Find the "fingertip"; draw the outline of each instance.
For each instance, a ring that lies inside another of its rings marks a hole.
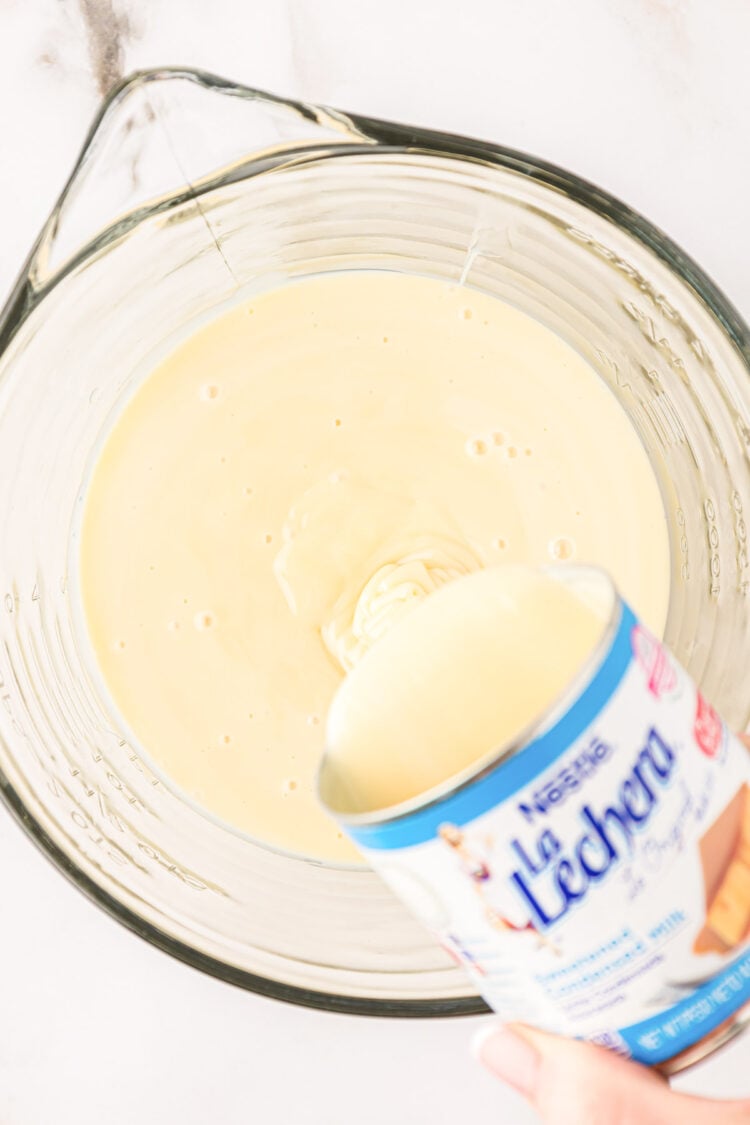
[[[483,1051],[485,1044],[497,1034],[504,1026],[495,1020],[494,1022],[486,1022],[477,1030],[472,1039],[470,1045],[472,1054],[476,1061],[483,1063]]]
[[[482,1028],[474,1037],[472,1044],[472,1052],[479,1062],[496,1077],[500,1079],[527,1098],[532,1099],[538,1083],[540,1056],[531,1042],[513,1028],[507,1025],[495,1023]]]

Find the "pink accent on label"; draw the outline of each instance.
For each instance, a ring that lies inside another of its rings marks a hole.
[[[706,701],[699,691],[697,695],[696,713],[694,725],[694,737],[699,748],[708,758],[714,758],[721,745],[723,732],[721,719],[715,709]]]
[[[645,675],[649,692],[658,699],[673,692],[678,684],[677,674],[663,646],[643,625],[637,625],[632,629],[631,642],[635,658]]]

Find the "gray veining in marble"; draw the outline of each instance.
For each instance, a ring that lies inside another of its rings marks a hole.
[[[125,48],[134,36],[134,24],[132,18],[125,9],[116,9],[112,0],[78,0],[84,22],[91,69],[99,92],[103,97],[124,76]]]

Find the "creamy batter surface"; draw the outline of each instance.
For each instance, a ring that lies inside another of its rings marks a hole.
[[[625,413],[585,360],[546,328],[495,298],[435,280],[375,271],[327,275],[287,285],[223,313],[184,341],[149,374],[118,416],[90,473],[80,534],[80,587],[87,625],[98,665],[116,707],[147,755],[189,796],[223,821],[273,846],[332,861],[356,861],[355,851],[318,806],[314,791],[327,710],[341,679],[397,620],[428,594],[454,578],[503,561],[536,564],[570,560],[603,566],[652,630],[662,632],[668,600],[669,556],[664,510],[654,472]]]

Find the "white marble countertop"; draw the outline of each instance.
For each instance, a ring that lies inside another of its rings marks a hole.
[[[562,164],[607,188],[660,225],[701,263],[744,314],[750,318],[750,233],[746,222],[750,145],[746,114],[750,99],[750,7],[742,0],[462,0],[210,0],[0,0],[0,296],[5,294],[69,170],[102,92],[131,69],[165,64],[198,66],[282,94],[492,139]],[[0,808],[0,875],[3,891],[0,955],[5,969],[0,1007],[0,1121],[5,1125],[133,1125],[258,1122],[327,1125],[461,1121],[522,1125],[534,1117],[478,1069],[466,1047],[478,1020],[392,1021],[345,1017],[297,1009],[241,992],[188,969],[134,938],[85,900],[61,878]],[[714,1094],[747,1094],[747,1039],[680,1080],[683,1088]]]

